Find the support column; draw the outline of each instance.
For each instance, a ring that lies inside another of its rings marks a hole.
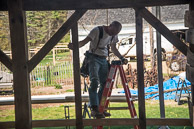
[[[143,22],[142,18],[139,13],[138,9],[135,10],[136,14],[136,44],[137,48],[136,46],[137,60],[137,72],[138,88],[138,96],[139,112],[139,125],[140,129],[146,129],[146,119],[145,102],[144,83],[144,76],[143,59]]]
[[[189,44],[189,49],[187,51],[187,59],[186,74],[187,78],[191,83],[191,89],[192,95],[191,95],[192,97],[189,102],[189,107],[190,119],[193,126],[194,128],[194,111],[193,113],[194,109],[194,77],[193,79],[194,75],[194,1],[192,0],[189,6],[189,11],[186,11],[185,16],[185,26],[188,27],[189,27],[189,29],[186,33],[186,42],[190,43]]]
[[[13,74],[14,95],[15,99],[15,128],[18,129],[32,129],[32,120],[31,103],[31,99],[30,84],[28,67],[27,63],[28,59],[28,53],[27,34],[25,14],[25,13],[22,9],[22,0],[8,0],[9,18],[10,30],[11,42],[12,56],[12,60],[13,66],[12,64]]]
[[[163,80],[162,65],[162,54],[161,39],[161,34],[157,31],[156,31],[157,47],[157,59],[158,75],[159,88],[159,92],[160,108],[160,116],[161,118],[165,118],[165,112],[164,99],[163,84]],[[157,6],[156,9],[156,17],[160,20],[161,20],[160,11],[160,6]]]
[[[81,88],[80,71],[80,67],[79,52],[78,35],[78,26],[77,21],[72,28],[72,32],[73,38],[72,36],[73,50],[73,63],[74,79],[74,84],[75,96],[75,100],[76,116],[76,129],[81,129],[85,128],[83,127],[82,110],[82,105]]]

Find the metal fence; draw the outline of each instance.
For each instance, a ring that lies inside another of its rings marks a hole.
[[[0,83],[8,83],[13,82],[13,75],[11,71],[1,63],[0,64]]]
[[[44,86],[60,84],[61,85],[72,85],[73,83],[73,63],[71,62],[62,62],[64,63],[56,64],[55,66],[51,64],[45,65],[47,66],[39,64],[30,74],[30,83],[32,87],[37,86]],[[2,64],[0,62],[0,79],[2,76],[1,82],[8,83],[13,81],[13,75],[11,71]]]
[[[73,83],[73,66],[72,62],[63,62],[65,63],[58,64],[54,66],[55,65],[45,65],[47,66],[38,65],[30,74],[31,86],[41,86],[54,85],[58,84],[63,85],[72,85]]]

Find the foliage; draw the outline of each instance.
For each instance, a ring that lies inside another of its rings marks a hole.
[[[74,89],[69,89],[64,92],[74,92]]]
[[[8,17],[8,13],[6,12],[1,11],[0,14],[0,49],[3,50],[10,50],[10,43],[9,30]]]
[[[59,84],[55,84],[54,87],[55,85],[55,89],[62,89],[62,86]]]
[[[28,11],[26,15],[27,16],[27,20],[28,36],[28,41],[30,45],[30,46],[34,46],[40,44],[40,43],[44,43],[50,39],[50,38],[64,22],[66,20],[67,16],[67,12],[65,11]],[[62,40],[67,42],[69,41],[68,36],[69,38],[68,34],[65,39]]]
[[[27,30],[27,34],[28,42],[30,47],[35,46],[39,46],[37,45],[42,44],[48,41],[50,38],[66,20],[67,18],[67,11],[26,11],[26,18]],[[6,12],[1,11],[0,14],[0,49],[5,50],[10,50],[10,45],[9,26],[8,13]],[[70,35],[69,33],[59,42],[70,42]]]

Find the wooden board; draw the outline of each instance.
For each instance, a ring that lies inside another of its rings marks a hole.
[[[11,39],[12,58],[13,64],[13,81],[14,87],[15,107],[15,118],[16,122],[15,125],[17,129],[32,129],[32,121],[31,102],[30,81],[29,76],[27,61],[28,61],[28,53],[27,34],[26,21],[25,16],[26,18],[25,13],[22,9],[22,0],[17,0],[11,1],[13,0],[8,0],[9,14],[10,35]]]
[[[136,13],[136,37],[139,37],[137,38],[136,39],[136,45],[137,61],[137,73],[138,89],[138,96],[139,112],[139,126],[141,129],[145,129],[146,127],[146,116],[145,111],[146,113],[145,108],[145,99],[144,95],[145,97],[144,88],[144,80],[143,82],[144,78],[143,57],[143,22],[142,18],[139,13],[141,13],[137,10],[135,11]]]
[[[108,126],[124,126],[133,125],[137,125],[139,124],[139,120],[138,119],[122,118],[113,118],[111,119],[107,118],[105,119],[84,119],[83,121],[83,125],[86,126],[95,126],[99,125]],[[148,118],[146,121],[147,125],[152,126],[150,125],[161,126],[163,125],[168,126],[191,126],[190,120],[185,118],[177,118],[179,119],[171,118],[162,119],[158,118]],[[33,120],[32,123],[33,128],[38,127],[51,127],[70,126],[74,126],[76,125],[76,121],[75,119],[71,119],[69,120]],[[14,128],[14,123],[16,122],[0,122],[0,127],[7,128]]]
[[[24,0],[24,2],[23,9],[26,11],[51,10],[67,10],[86,9],[99,9],[118,8],[128,8],[148,6],[159,6],[172,5],[183,4],[187,4],[192,0],[138,0],[140,1],[134,0],[105,0],[107,1],[101,0]],[[0,11],[6,11],[7,9],[7,0],[0,0]]]
[[[76,129],[81,129],[83,128],[82,111],[82,102],[81,91],[81,87],[80,70],[80,65],[79,54],[79,50],[78,33],[78,26],[77,22],[73,25],[72,29],[72,33],[73,37],[72,36],[73,50],[73,65],[74,81],[75,98],[76,117]]]

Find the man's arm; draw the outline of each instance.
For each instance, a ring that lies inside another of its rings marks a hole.
[[[116,47],[116,44],[111,44],[111,49],[114,54],[120,59],[123,64],[127,64],[128,62],[128,60],[123,57],[120,53]]]
[[[122,58],[122,56],[116,47],[116,44],[111,44],[111,49],[114,54],[120,59]]]
[[[79,42],[79,48],[83,46],[88,43],[88,42],[92,40],[91,38],[87,36],[84,40],[80,41]],[[73,50],[73,43],[69,43],[68,46],[69,49]]]

